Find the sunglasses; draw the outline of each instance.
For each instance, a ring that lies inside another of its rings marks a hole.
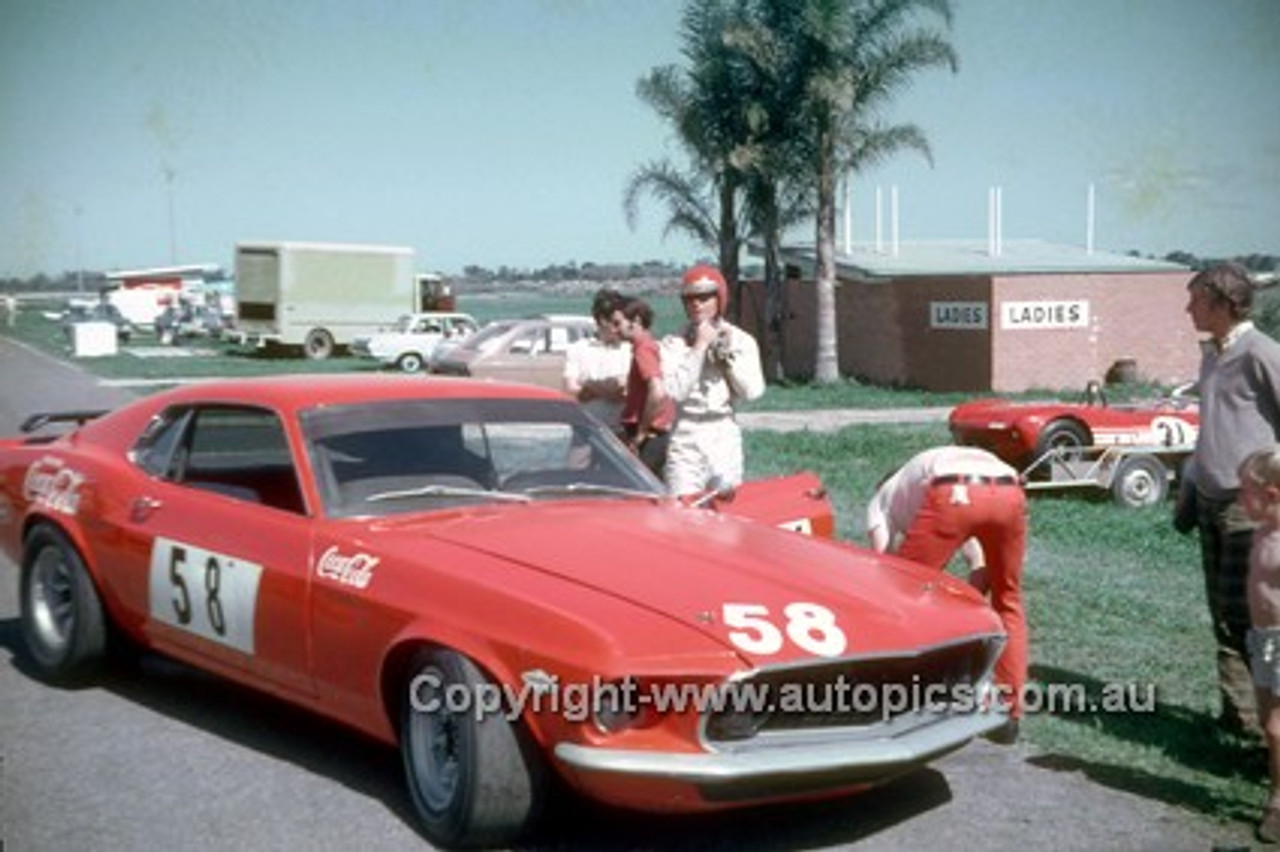
[[[683,295],[682,298],[685,302],[697,301],[698,302],[705,301],[716,297],[716,293],[696,293]]]

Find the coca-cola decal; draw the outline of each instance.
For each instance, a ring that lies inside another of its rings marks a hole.
[[[30,466],[25,477],[23,491],[25,499],[49,510],[73,516],[78,513],[81,497],[81,487],[85,481],[84,475],[66,466],[62,459],[54,456],[45,456]]]
[[[328,548],[321,556],[316,565],[315,573],[318,578],[332,581],[359,589],[367,588],[373,578],[373,570],[379,564],[380,559],[366,553],[357,553],[350,555],[342,555],[336,545]]]

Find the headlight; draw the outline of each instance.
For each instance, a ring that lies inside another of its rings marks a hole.
[[[638,683],[632,678],[598,684],[592,697],[592,718],[597,729],[606,734],[616,734],[626,730],[642,727],[648,721],[644,703],[641,698]]]

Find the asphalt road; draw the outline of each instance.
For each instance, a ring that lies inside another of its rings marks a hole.
[[[145,657],[134,666],[113,665],[91,686],[75,689],[52,688],[33,677],[23,662],[18,617],[16,567],[0,557],[0,849],[27,852],[78,850],[358,850],[362,852],[429,848],[416,832],[396,752],[309,714],[158,657]],[[1115,775],[1059,762],[1024,745],[1002,748],[981,740],[923,770],[861,796],[814,804],[761,808],[705,817],[660,818],[616,812],[576,800],[563,800],[524,848],[539,850],[849,849],[897,852],[926,848],[1094,850],[1201,850],[1248,847],[1248,826],[1215,826],[1201,817],[1093,780]],[[129,398],[129,391],[102,387],[86,374],[0,339],[0,435],[15,435],[19,421],[33,410],[109,407]]]

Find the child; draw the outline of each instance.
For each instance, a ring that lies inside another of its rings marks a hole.
[[[1253,452],[1240,464],[1240,505],[1249,518],[1259,524],[1253,535],[1247,584],[1251,626],[1247,639],[1251,670],[1257,694],[1259,717],[1267,746],[1270,786],[1268,801],[1257,829],[1257,838],[1264,843],[1280,843],[1280,446]]]

